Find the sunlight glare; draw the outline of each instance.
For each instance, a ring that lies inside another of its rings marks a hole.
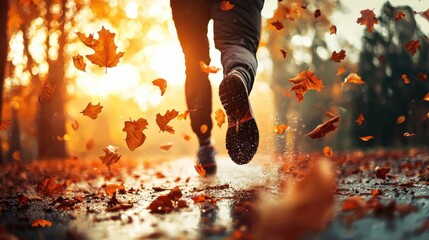
[[[136,19],[138,16],[138,4],[136,2],[132,1],[133,2],[129,2],[126,6],[125,11],[128,18],[132,19]]]

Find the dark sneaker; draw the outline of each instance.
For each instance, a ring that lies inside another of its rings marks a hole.
[[[253,115],[248,96],[248,92],[242,78],[234,74],[230,74],[224,78],[219,87],[219,93],[220,99],[228,117],[228,128],[226,136],[226,147],[231,158],[236,164],[247,164],[253,157],[257,150],[259,142],[259,134],[257,125]]]
[[[198,151],[197,156],[197,164],[201,164],[204,169],[206,170],[206,174],[208,175],[212,175],[216,174],[217,167],[214,155],[217,153],[212,145],[207,145],[205,146],[201,146]]]

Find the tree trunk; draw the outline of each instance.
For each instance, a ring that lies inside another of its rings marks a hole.
[[[7,39],[7,26],[8,4],[8,0],[7,0],[0,4],[0,120],[2,120],[3,98],[4,81],[5,77],[5,69],[7,57],[8,42]],[[2,143],[1,138],[0,141],[0,163],[3,162]]]
[[[56,18],[59,23],[58,28],[50,29],[49,34],[54,30],[59,30],[61,34],[58,40],[59,47],[58,52],[58,58],[55,60],[48,59],[49,67],[48,77],[46,81],[57,87],[51,101],[46,103],[40,104],[38,123],[38,129],[39,159],[52,158],[65,158],[69,155],[67,155],[65,143],[62,139],[66,132],[65,127],[65,97],[66,91],[64,79],[65,75],[64,47],[66,40],[66,34],[64,30],[65,18],[65,0],[61,0],[62,14]],[[48,10],[47,23],[49,27],[52,20],[52,16]],[[47,1],[47,9],[49,9],[54,1]],[[48,36],[46,43],[49,50],[49,38]]]

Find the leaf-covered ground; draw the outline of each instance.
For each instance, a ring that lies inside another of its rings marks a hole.
[[[219,156],[218,176],[204,180],[195,172],[193,157],[157,161],[124,159],[111,166],[111,176],[99,159],[46,160],[29,163],[16,162],[0,165],[0,239],[213,239],[284,239],[311,238],[326,239],[429,239],[429,153],[418,150],[402,151],[378,151],[369,153],[357,152],[333,156],[330,160],[314,155],[302,155],[274,161],[270,156],[257,156],[248,166],[235,166],[226,156]]]

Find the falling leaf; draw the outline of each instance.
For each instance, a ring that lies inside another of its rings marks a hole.
[[[171,143],[164,143],[166,144],[162,144],[160,147],[160,149],[167,151],[174,145]]]
[[[323,153],[325,157],[330,158],[331,158],[333,153],[332,154],[332,150],[331,147],[327,146],[326,145],[323,149]]]
[[[62,194],[64,190],[62,184],[59,184],[55,183],[56,179],[57,178],[51,177],[47,177],[37,184],[36,191],[40,194],[50,197],[58,196]]]
[[[79,129],[79,124],[77,120],[74,120],[71,124],[72,129],[76,131]]]
[[[18,161],[22,160],[21,159],[21,153],[17,150],[18,151],[14,151],[12,154],[12,156],[13,160]]]
[[[223,11],[228,11],[232,9],[232,7],[233,9],[235,5],[231,3],[229,2],[231,1],[222,1],[220,4],[220,9]]]
[[[402,135],[405,137],[414,137],[415,135],[415,133],[412,133],[406,132]]]
[[[303,97],[305,93],[309,90],[313,89],[319,92],[323,89],[323,82],[312,72],[308,70],[301,72],[291,79],[289,79],[289,82],[292,82],[294,85],[291,90],[291,91],[295,91],[296,97],[298,101],[299,102],[303,101]]]
[[[428,78],[427,74],[426,74],[419,72],[418,75],[419,80],[424,81],[426,81]]]
[[[116,35],[115,33],[112,33],[103,26],[101,30],[98,32],[99,38],[93,42],[94,44],[87,46],[93,49],[96,53],[89,55],[85,55],[92,63],[97,65],[101,67],[110,67],[108,68],[114,67],[118,64],[119,60],[125,54],[122,52],[116,53],[117,47],[115,44],[114,39]]]
[[[338,69],[336,74],[337,76],[341,75],[345,72],[346,68],[346,67],[343,66]]]
[[[185,141],[190,141],[190,137],[191,138],[188,134],[184,133],[183,132],[183,137]]]
[[[221,127],[225,122],[225,118],[226,116],[222,109],[218,109],[215,113],[215,119],[217,122],[217,127],[218,125],[220,129]]]
[[[158,86],[160,88],[161,92],[161,96],[163,96],[166,90],[167,86],[167,81],[165,79],[159,78],[157,79],[156,79],[152,81],[153,85]]]
[[[119,185],[115,184],[108,184],[105,189],[106,194],[111,197],[115,194],[113,193],[116,193],[116,191],[119,187]]]
[[[98,40],[96,40],[93,38],[93,34],[89,34],[88,38],[87,36],[86,38],[85,34],[78,32],[76,32],[76,33],[78,37],[81,41],[81,42],[85,44],[86,46],[91,47],[96,44]]]
[[[420,42],[417,38],[417,40],[412,40],[408,42],[405,46],[405,47],[412,57],[413,56],[414,56],[418,49],[419,51],[420,47]]]
[[[324,123],[317,126],[317,127],[307,134],[305,135],[308,136],[309,136],[314,139],[323,137],[328,133],[333,131],[339,126],[335,126],[334,124],[339,121],[340,117],[339,115],[335,117]]]
[[[316,18],[316,19],[321,16],[321,13],[320,9],[316,9],[314,13],[314,18]]]
[[[271,21],[271,25],[275,27],[277,29],[275,30],[280,30],[284,28],[284,27],[283,23],[277,20],[278,21],[272,22]]]
[[[177,120],[183,120],[181,119],[186,120],[191,110],[185,110],[181,115],[180,113],[177,117]]]
[[[428,20],[429,22],[429,7],[426,11],[422,12],[422,16]]]
[[[95,120],[98,116],[99,112],[100,114],[103,107],[103,106],[99,105],[101,104],[99,103],[96,105],[92,105],[92,102],[90,102],[82,112],[79,113],[81,113],[85,116],[91,117],[90,118]]]
[[[355,73],[350,73],[344,80],[343,85],[347,83],[351,83],[359,85],[365,84],[365,83],[361,78],[360,76]]]
[[[367,32],[372,32],[374,29],[374,24],[378,24],[378,19],[377,19],[375,14],[373,11],[373,10],[366,9],[360,11],[361,15],[361,17],[357,19],[357,23],[358,23],[361,25],[365,25],[367,28]]]
[[[403,124],[401,123],[405,122],[406,118],[405,116],[399,116],[396,121],[397,124]]]
[[[0,131],[4,131],[8,129],[11,124],[11,120],[1,120],[0,123]]]
[[[220,68],[213,66],[208,66],[204,61],[200,61],[200,68],[202,72],[209,73],[217,73],[220,69]]]
[[[330,28],[330,35],[338,33],[337,32],[337,27],[335,25],[331,25]]]
[[[398,21],[404,18],[406,15],[403,11],[399,10],[394,18],[396,22],[397,21]]]
[[[345,50],[341,50],[341,51],[337,53],[336,51],[332,52],[331,59],[332,60],[339,63],[342,60],[346,57]]]
[[[46,226],[50,227],[52,226],[52,222],[48,221],[49,220],[40,219],[36,219],[32,221],[31,226],[34,227],[38,227],[38,226],[42,227],[46,227]]]
[[[160,129],[160,131],[166,131],[172,134],[176,133],[175,132],[174,129],[170,126],[168,124],[170,121],[178,116],[178,112],[176,110],[172,109],[173,110],[167,110],[164,116],[158,113],[156,116],[156,122]]]
[[[375,169],[375,173],[376,177],[382,179],[386,179],[386,174],[389,173],[391,169],[387,167],[381,167],[377,166]]]
[[[88,151],[92,150],[95,144],[95,141],[93,139],[89,139],[86,144],[86,150]]]
[[[204,124],[200,126],[200,131],[203,135],[204,134],[207,132],[208,128],[209,127],[205,124]]]
[[[287,55],[287,51],[283,50],[285,49],[280,49],[280,51],[283,57],[283,59],[285,59]]]
[[[410,80],[407,76],[406,74],[402,74],[401,76],[405,84],[410,84]]]
[[[117,153],[118,149],[117,147],[110,145],[107,146],[107,147],[102,150],[106,153],[105,154],[104,156],[99,156],[99,157],[103,164],[105,164],[108,168],[110,174],[110,166],[115,163],[119,161],[121,157],[122,156]]]
[[[429,91],[423,98],[424,101],[429,101]]]
[[[191,199],[195,202],[193,203],[198,203],[205,202],[206,200],[211,198],[212,197],[203,194],[201,195],[199,195],[191,197]]]
[[[359,137],[362,141],[366,141],[365,142],[370,140],[374,138],[373,136],[362,136],[364,137]]]
[[[169,213],[177,209],[189,207],[188,206],[185,200],[179,199],[183,196],[179,187],[177,186],[171,190],[167,195],[162,195],[153,200],[147,208],[149,209],[151,213]]]
[[[278,134],[283,134],[284,132],[288,127],[288,126],[284,124],[279,124],[281,125],[276,126],[274,131]]]
[[[51,101],[56,89],[56,86],[52,84],[47,81],[46,81],[42,88],[42,89],[39,95],[39,99],[38,99],[41,104],[46,103]]]
[[[363,114],[360,114],[356,120],[355,123],[356,121],[357,125],[362,125],[363,122],[365,118],[364,118]]]
[[[148,123],[146,119],[140,118],[136,121],[132,121],[132,120],[124,122],[124,127],[122,131],[127,133],[126,137],[126,141],[128,148],[132,151],[136,150],[135,149],[143,144],[146,138],[145,134],[143,132],[144,129],[147,129]]]
[[[196,171],[201,177],[205,178],[206,176],[206,171],[201,164],[198,164],[194,166]]]
[[[86,72],[86,63],[84,61],[82,56],[78,54],[79,55],[73,56],[73,61],[74,65],[77,69],[82,71],[85,72]]]

